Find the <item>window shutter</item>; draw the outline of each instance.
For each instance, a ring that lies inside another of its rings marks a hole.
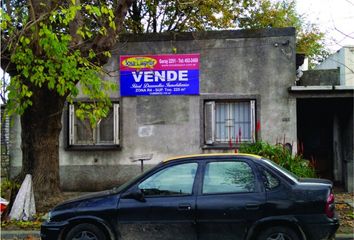
[[[205,103],[205,109],[204,107],[205,112],[204,121],[204,128],[205,143],[209,145],[211,145],[214,143],[215,139],[215,102],[213,101],[209,101]]]
[[[256,133],[255,128],[256,124],[255,109],[255,100],[251,100],[250,103],[250,108],[251,124],[251,130],[252,140],[250,141],[255,142],[256,140]]]
[[[114,121],[113,122],[114,139],[114,144],[119,144],[119,104],[113,104]]]
[[[69,107],[69,145],[73,145],[74,144],[75,136],[75,108],[73,104],[70,104]]]

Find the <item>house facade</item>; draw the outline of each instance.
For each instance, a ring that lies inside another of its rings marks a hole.
[[[59,151],[61,184],[64,190],[75,191],[93,191],[115,186],[171,156],[199,153],[222,152],[230,152],[241,143],[262,140],[272,143],[288,143],[295,149],[297,145],[297,95],[288,90],[295,85],[296,73],[295,28],[275,29],[230,31],[216,31],[196,33],[176,33],[129,35],[123,35],[114,50],[106,68],[111,75],[104,80],[117,82],[118,90],[111,94],[112,108],[107,118],[100,121],[97,128],[93,130],[86,123],[76,118],[75,114],[76,104],[66,106],[63,115],[63,129],[61,134]],[[15,121],[12,135],[15,139],[11,151],[11,171],[13,175],[21,169],[21,152],[19,134],[19,121]],[[77,101],[86,102],[85,96],[80,96]]]

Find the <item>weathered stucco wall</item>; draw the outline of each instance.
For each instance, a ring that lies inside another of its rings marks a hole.
[[[203,137],[203,99],[214,98],[256,98],[256,119],[261,123],[261,130],[258,137],[273,143],[280,140],[296,144],[296,99],[289,97],[288,89],[295,81],[295,32],[293,28],[250,31],[230,31],[195,33],[128,36],[123,36],[107,66],[114,76],[106,80],[116,81],[119,87],[119,55],[172,54],[175,50],[179,53],[200,53],[200,96],[168,96],[124,97],[120,98],[119,90],[111,96],[120,102],[120,149],[103,151],[66,151],[66,129],[61,133],[60,154],[61,178],[63,188],[67,190],[81,190],[85,191],[102,189],[121,183],[139,172],[140,168],[139,163],[132,163],[130,157],[142,154],[153,154],[152,160],[147,162],[147,168],[170,156],[213,151],[227,151],[227,149],[208,149],[204,147]],[[67,121],[63,115],[63,122]]]
[[[298,85],[303,86],[331,86],[340,85],[340,73],[339,69],[326,69],[322,70],[311,70],[305,71],[303,72],[303,76],[301,77]]]

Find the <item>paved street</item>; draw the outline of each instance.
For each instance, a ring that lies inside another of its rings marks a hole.
[[[39,231],[16,231],[13,230],[9,231],[1,231],[1,240],[38,240],[40,239],[39,235]],[[338,234],[336,238],[336,240],[353,240],[354,238],[354,234]]]

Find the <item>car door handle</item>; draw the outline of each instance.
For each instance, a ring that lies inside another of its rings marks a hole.
[[[189,204],[179,204],[178,209],[180,210],[187,211],[191,210],[191,205]]]
[[[260,206],[258,205],[260,204],[254,204],[250,203],[252,204],[246,204],[246,209],[249,210],[258,210]]]

